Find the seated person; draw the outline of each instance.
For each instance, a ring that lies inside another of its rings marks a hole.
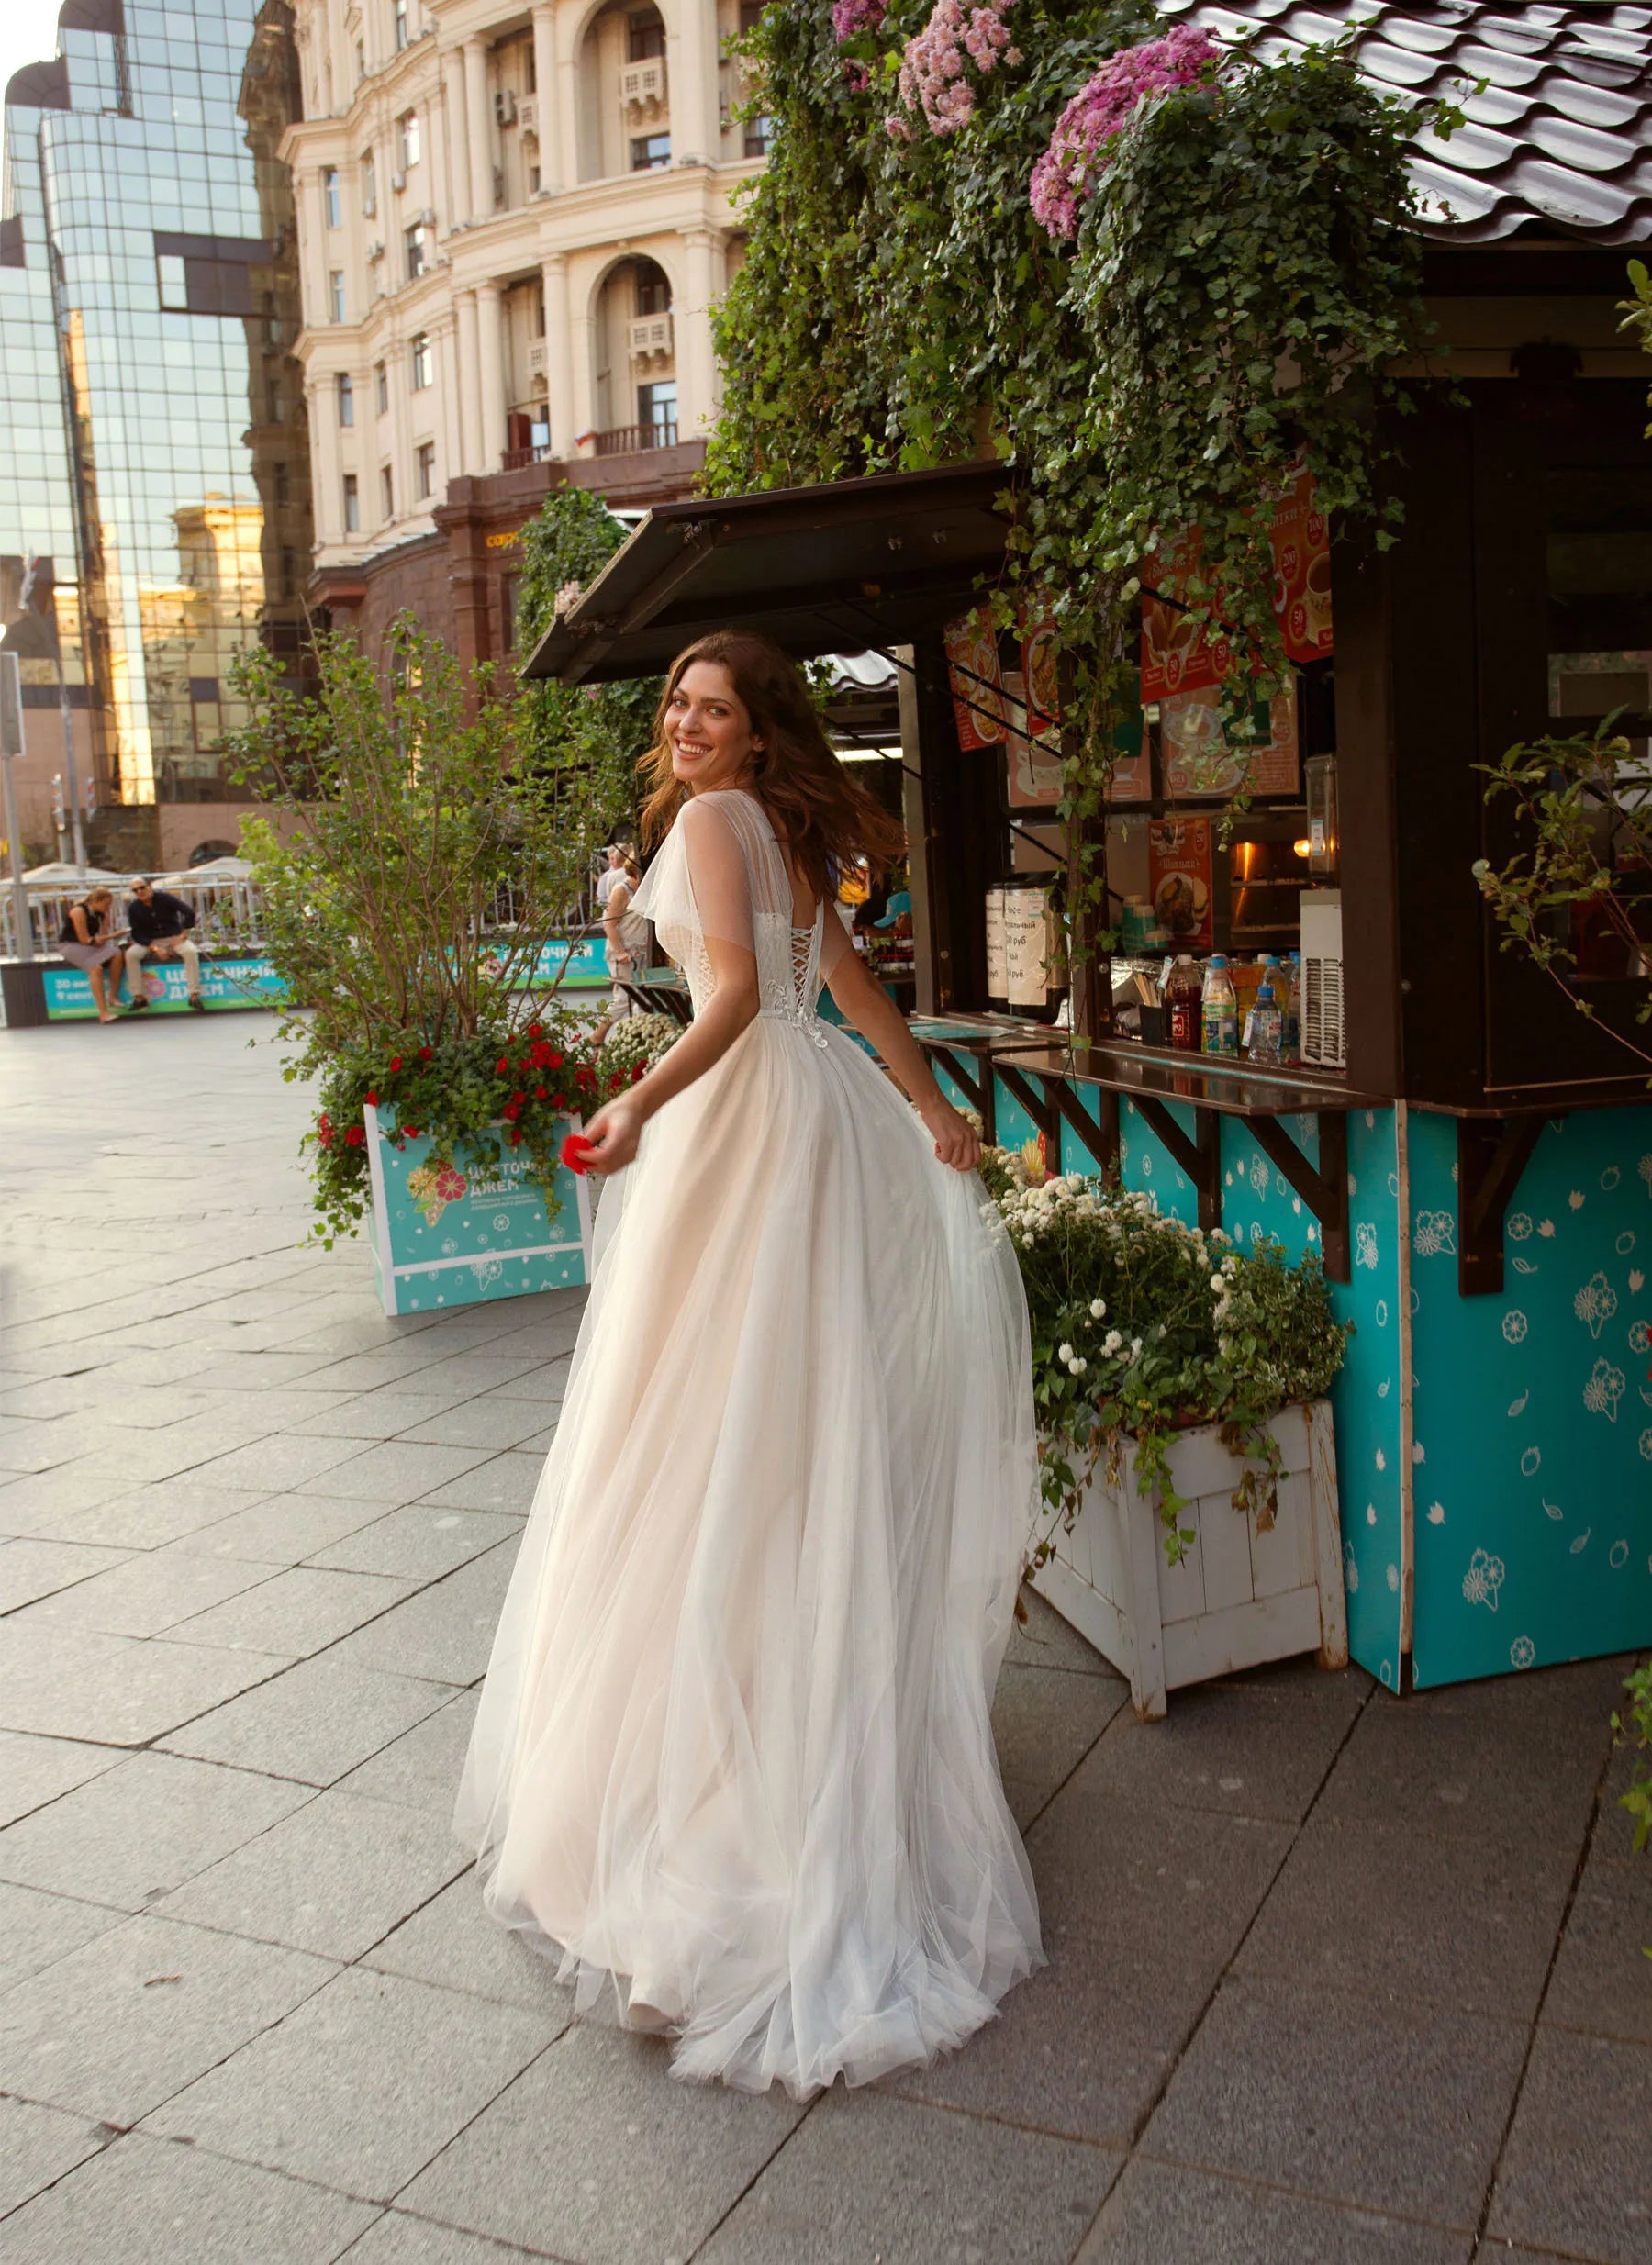
[[[59,948],[62,959],[87,974],[100,1022],[110,1023],[118,1019],[114,1010],[117,999],[121,954],[120,933],[113,929],[113,897],[106,886],[91,888],[84,898],[65,910]]]
[[[146,957],[160,960],[179,958],[184,965],[190,1010],[205,1011],[201,994],[199,953],[190,932],[196,923],[193,909],[183,899],[164,890],[157,890],[149,879],[139,879],[131,885],[128,921],[132,940],[127,950],[126,960],[130,1000],[128,1012],[142,1011],[151,1004],[144,987],[143,967]]]

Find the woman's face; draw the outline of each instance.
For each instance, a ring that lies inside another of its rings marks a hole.
[[[735,691],[730,674],[720,664],[697,660],[683,672],[668,700],[664,727],[675,776],[694,794],[740,785],[762,742],[753,738],[748,711]]]

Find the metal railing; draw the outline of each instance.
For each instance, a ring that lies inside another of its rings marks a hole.
[[[549,443],[506,449],[501,454],[501,470],[507,473],[553,460],[554,452]]]
[[[156,886],[180,898],[195,910],[202,943],[256,948],[262,941],[262,894],[251,880],[235,876],[204,879],[187,873],[152,876]],[[84,900],[89,887],[107,886],[114,895],[114,928],[127,927],[129,901],[129,877],[106,882],[26,884],[30,925],[36,955],[50,958],[57,954],[69,908]],[[0,957],[18,957],[12,902],[8,892],[0,896]]]

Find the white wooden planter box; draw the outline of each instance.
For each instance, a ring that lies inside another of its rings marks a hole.
[[[1040,1594],[1129,1679],[1136,1714],[1146,1720],[1164,1716],[1168,1690],[1312,1649],[1325,1668],[1344,1667],[1348,1654],[1332,1411],[1324,1400],[1284,1408],[1269,1426],[1282,1455],[1276,1523],[1264,1534],[1231,1501],[1244,1469],[1211,1425],[1188,1431],[1169,1449],[1175,1488],[1189,1500],[1180,1523],[1197,1536],[1178,1566],[1167,1565],[1155,1490],[1137,1490],[1133,1448],[1127,1449],[1116,1487],[1096,1472],[1070,1534],[1057,1530],[1055,1554],[1032,1579]]]

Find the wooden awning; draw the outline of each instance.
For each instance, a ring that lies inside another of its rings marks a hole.
[[[715,629],[739,629],[766,634],[795,658],[851,652],[932,634],[969,604],[978,586],[1001,570],[1009,523],[1003,507],[1011,480],[1010,466],[990,461],[718,499],[693,499],[653,508],[571,610],[544,635],[524,666],[523,675],[575,684],[661,674],[686,645]]]

